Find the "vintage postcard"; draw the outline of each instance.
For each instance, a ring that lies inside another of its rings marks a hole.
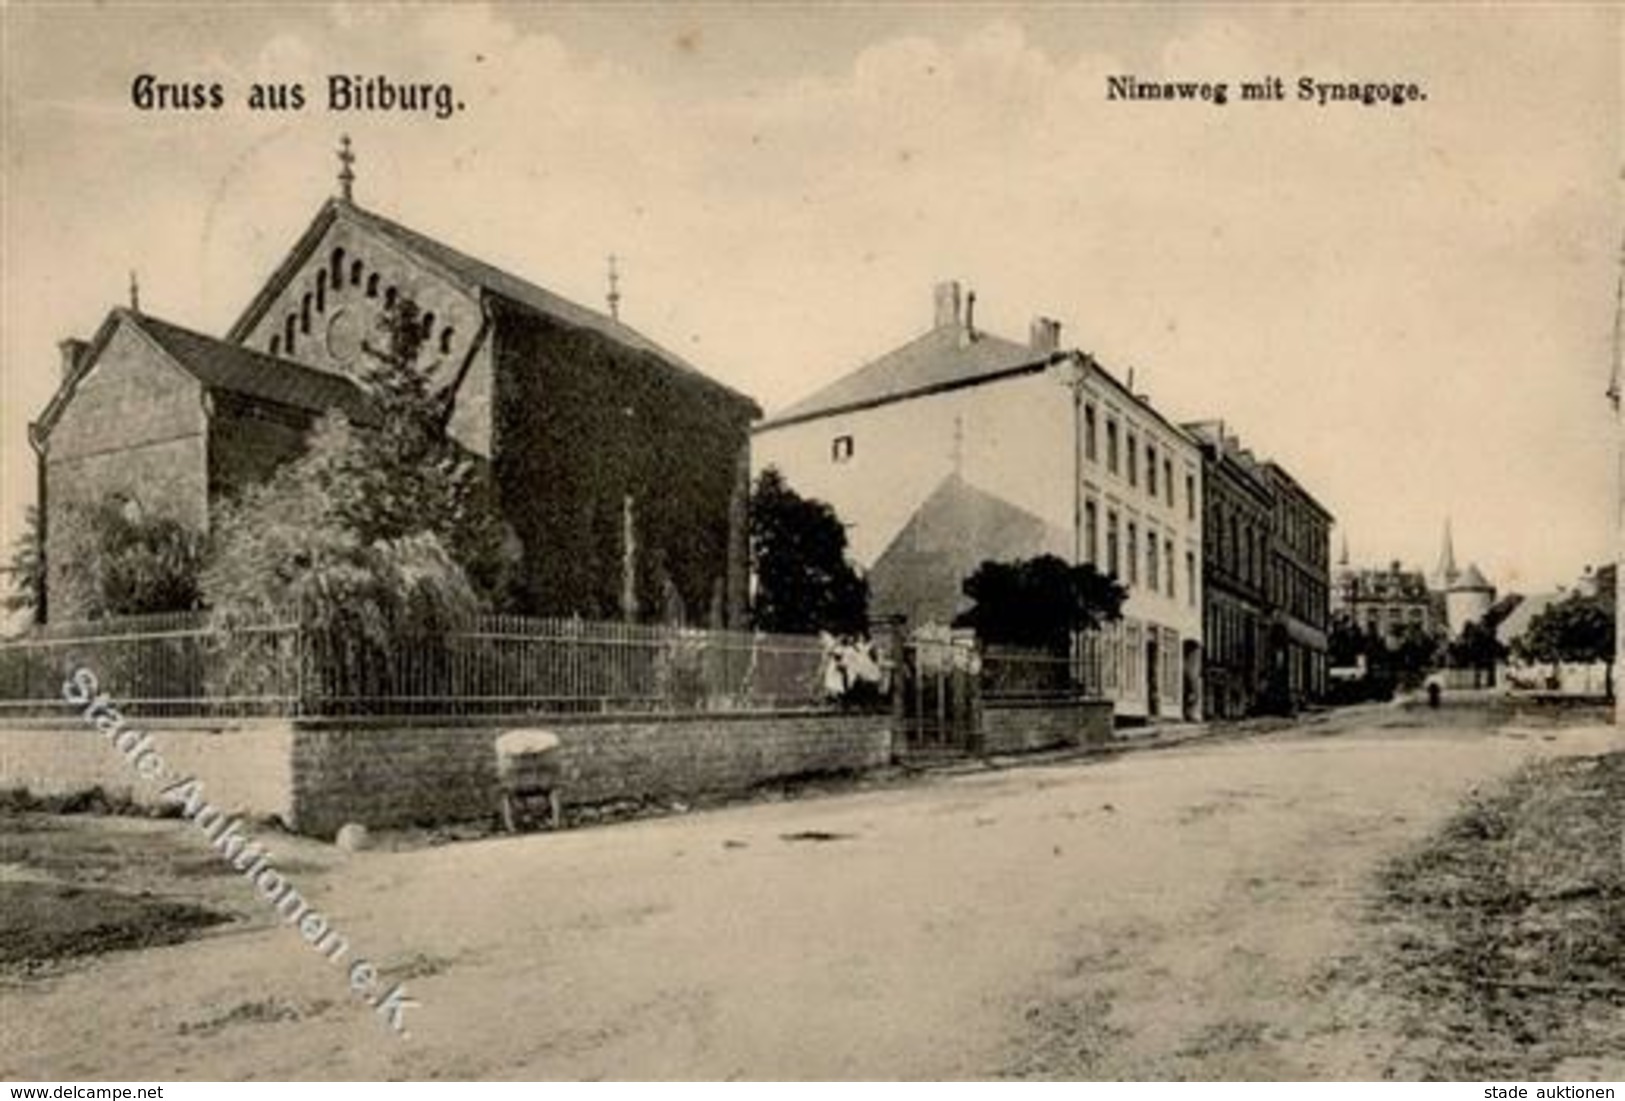
[[[0,5],[0,581],[0,1076],[17,1083],[107,1083],[135,1099],[180,1081],[817,1080],[1497,1081],[1485,1096],[1606,1097],[1625,1075],[1625,744],[1614,721],[1621,530],[1622,11],[1616,4],[206,4],[171,2]]]

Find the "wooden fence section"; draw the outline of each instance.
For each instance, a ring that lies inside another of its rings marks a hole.
[[[679,627],[504,616],[482,616],[465,630],[439,635],[398,635],[379,641],[277,621],[219,630],[201,612],[50,627],[0,645],[0,715],[62,712],[61,682],[74,668],[87,668],[126,712],[138,716],[286,715],[293,716],[545,714],[646,714],[687,711],[796,709],[823,704],[824,649],[817,638]]]

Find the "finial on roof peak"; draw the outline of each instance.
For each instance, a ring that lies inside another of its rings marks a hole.
[[[606,297],[611,316],[615,320],[619,320],[619,305],[620,301],[618,261],[617,256],[613,253],[608,256],[608,292]]]
[[[343,134],[340,140],[340,145],[337,155],[341,166],[338,176],[340,187],[340,198],[347,202],[353,201],[353,188],[355,177],[353,167],[356,157],[352,150],[351,140],[348,134]]]
[[[132,268],[129,277],[129,307],[132,313],[140,314],[138,272]]]

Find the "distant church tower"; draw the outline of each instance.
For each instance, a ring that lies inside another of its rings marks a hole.
[[[1444,524],[1440,557],[1434,577],[1434,589],[1447,592],[1459,575],[1454,556],[1451,520],[1447,517]]]
[[[1454,552],[1451,522],[1446,518],[1439,564],[1433,580],[1433,591],[1442,594],[1447,628],[1451,638],[1458,638],[1467,625],[1481,619],[1493,607],[1496,591],[1475,564],[1470,564],[1464,569],[1457,568]]]

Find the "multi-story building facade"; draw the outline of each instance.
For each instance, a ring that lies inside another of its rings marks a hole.
[[[1330,584],[1329,534],[1333,516],[1280,465],[1268,461],[1263,467],[1273,492],[1271,555],[1266,581],[1267,595],[1272,611],[1269,646],[1268,703],[1271,708],[1291,711],[1326,694]]]
[[[1219,421],[1207,421],[1184,426],[1199,443],[1202,452],[1205,508],[1203,529],[1204,711],[1211,718],[1236,718],[1256,712],[1266,687],[1268,630],[1271,614],[1265,587],[1271,559],[1273,490],[1262,466]]]
[[[957,282],[936,288],[934,325],[928,332],[852,372],[758,426],[752,444],[753,468],[777,467],[796,492],[829,502],[847,526],[851,555],[870,577],[872,614],[904,616],[913,626],[949,622],[966,604],[961,583],[984,559],[1006,560],[1048,553],[1113,574],[1129,590],[1122,619],[1092,639],[1088,654],[1092,680],[1125,717],[1192,717],[1200,712],[1202,544],[1201,456],[1193,440],[1083,352],[1061,348],[1059,323],[1037,318],[1025,345],[980,331]]]
[[[1423,571],[1405,569],[1398,560],[1383,568],[1350,568],[1344,560],[1336,572],[1332,601],[1333,619],[1392,643],[1397,642],[1407,624],[1431,634],[1441,631],[1444,623],[1442,603],[1431,590]]]

